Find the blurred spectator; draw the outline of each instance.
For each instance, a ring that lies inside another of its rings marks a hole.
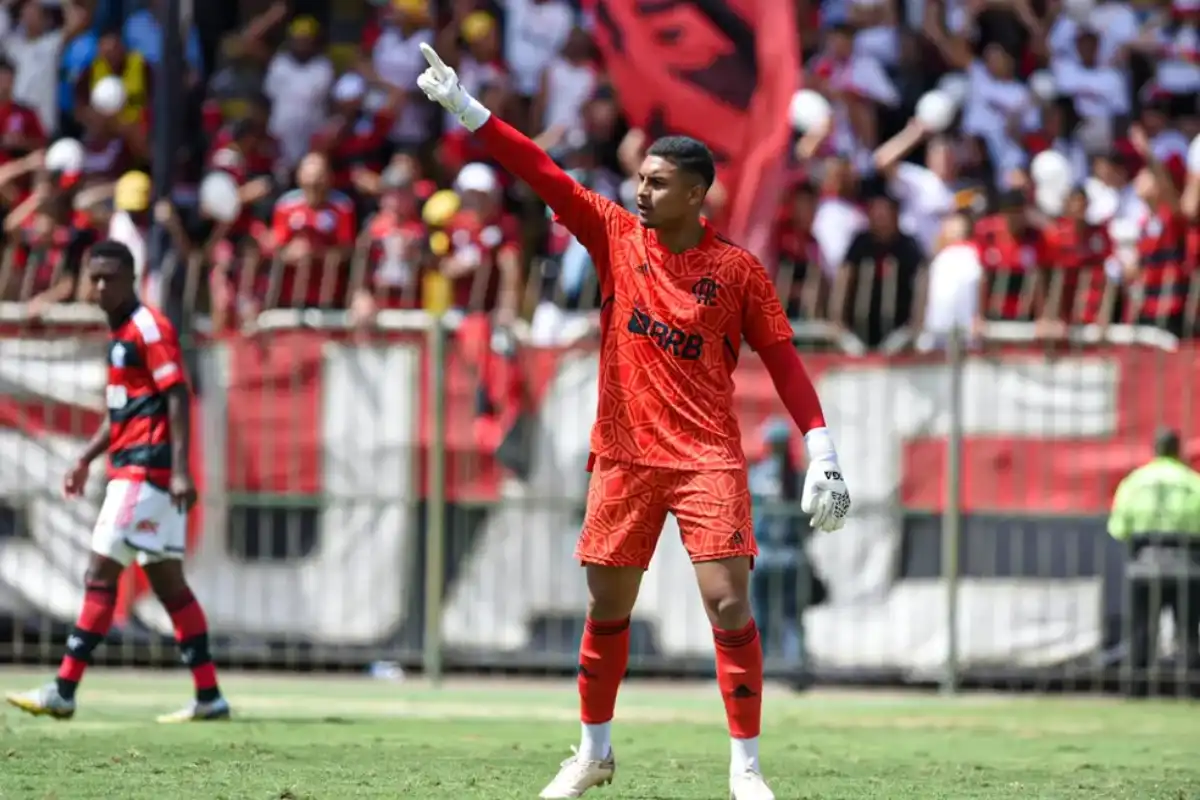
[[[957,172],[951,143],[944,137],[930,137],[928,129],[914,117],[905,128],[878,148],[874,156],[876,169],[888,180],[889,190],[900,204],[900,224],[903,231],[912,236],[921,244],[926,254],[932,253],[944,218],[956,209]],[[926,167],[901,160],[922,142],[926,142]]]
[[[91,5],[84,2],[68,2],[63,9],[65,22],[59,62],[54,72],[58,77],[56,119],[49,129],[57,130],[61,135],[76,136],[80,129],[74,117],[77,89],[83,73],[95,58],[98,50],[98,35],[94,29]]]
[[[441,262],[440,271],[450,283],[453,307],[460,311],[496,311],[499,319],[509,322],[515,318],[519,308],[522,274],[519,222],[503,210],[499,181],[494,170],[485,164],[466,165],[455,180],[455,189],[460,196],[462,205],[449,227],[451,247],[447,257]]]
[[[786,308],[790,317],[817,318],[821,284],[821,255],[812,231],[817,205],[817,191],[811,184],[800,180],[790,189],[776,225],[775,247],[779,262],[776,278],[777,286],[781,286]]]
[[[502,48],[498,23],[494,15],[481,11],[472,11],[460,19],[456,17],[444,31],[439,41],[439,53],[444,49],[456,66],[460,81],[466,90],[476,96],[481,96],[487,86],[507,87],[509,82],[507,68],[502,57]],[[448,130],[458,127],[457,120],[447,113],[443,127]],[[457,46],[460,38],[465,45],[462,50]]]
[[[527,111],[541,88],[544,71],[562,51],[575,25],[575,11],[564,0],[509,0],[505,4],[506,21],[504,55],[514,80],[514,89]]]
[[[57,104],[56,89],[59,59],[64,40],[79,32],[69,29],[55,29],[49,7],[39,0],[28,0],[21,6],[19,25],[6,36],[1,44],[5,56],[16,69],[13,98],[36,111],[43,130],[52,132],[57,126]],[[79,21],[78,15],[68,15],[68,24]]]
[[[870,152],[878,142],[878,106],[897,107],[902,99],[900,93],[887,74],[878,58],[869,54],[871,48],[855,49],[855,28],[847,22],[833,25],[828,31],[824,47],[809,69],[809,80],[813,88],[828,96],[833,105],[834,115],[825,153],[835,153],[849,160],[849,165],[857,169],[869,169]]]
[[[335,78],[333,64],[318,50],[319,26],[313,17],[303,16],[295,19],[289,24],[286,43],[270,60],[262,89],[272,103],[268,132],[280,143],[282,160],[290,167],[297,164],[307,151],[312,138],[326,118],[327,100]]]
[[[581,29],[575,27],[569,36],[560,54],[549,63],[542,75],[539,90],[533,101],[531,120],[533,129],[541,131],[557,129],[567,132],[581,130],[583,126],[582,112],[586,103],[593,97],[598,84],[598,78],[593,59],[590,37]]]
[[[1056,16],[1048,32],[1047,45],[1051,59],[1055,62],[1070,61],[1079,58],[1078,37],[1081,31],[1093,33],[1097,38],[1097,62],[1104,66],[1120,66],[1126,61],[1131,47],[1139,39],[1141,24],[1138,11],[1131,4],[1117,0],[1104,0],[1091,9],[1087,4],[1075,4]]]
[[[147,161],[149,157],[148,122],[143,115],[130,119],[126,113],[128,107],[113,114],[106,114],[90,107],[80,117],[83,122],[81,141],[84,148],[83,181],[89,185],[98,181],[114,181],[127,171]]]
[[[146,274],[147,252],[147,238],[150,220],[151,182],[148,175],[139,171],[131,171],[122,175],[115,185],[113,196],[114,212],[109,222],[108,238],[125,244],[133,254],[137,281],[140,286]]]
[[[1170,96],[1176,114],[1195,113],[1195,97],[1200,91],[1200,6],[1193,0],[1176,0],[1171,4],[1169,15],[1158,16],[1144,28],[1145,49],[1155,61],[1154,85],[1161,91]]]
[[[77,82],[74,114],[84,127],[96,127],[98,112],[91,107],[91,98],[93,90],[100,81],[109,76],[120,78],[124,88],[124,103],[115,121],[120,126],[131,126],[146,123],[153,87],[152,71],[147,61],[141,53],[126,49],[120,29],[107,29],[98,37],[96,57],[82,72]]]
[[[366,226],[367,242],[363,256],[367,262],[358,267],[367,271],[365,286],[370,292],[370,303],[365,299],[359,300],[355,309],[356,317],[368,317],[378,308],[419,308],[423,304],[422,285],[432,260],[427,231],[419,212],[420,190],[414,184],[414,166],[406,169],[388,169],[380,176],[378,189],[379,211],[370,218]],[[452,210],[445,217],[457,212],[458,202],[455,196]]]
[[[1055,322],[1071,324],[1109,324],[1115,309],[1115,290],[1121,279],[1120,266],[1114,259],[1112,245],[1105,225],[1092,224],[1088,219],[1088,198],[1082,188],[1075,188],[1067,199],[1064,215],[1059,219],[1051,221],[1043,233],[1044,239],[1040,260],[1046,273],[1047,298],[1044,317]]]
[[[149,0],[147,6],[131,13],[126,19],[122,30],[124,42],[129,49],[141,53],[151,66],[156,67],[162,62],[162,32],[157,16],[163,14],[168,0]],[[200,36],[197,28],[194,24],[189,27],[184,37],[184,56],[187,68],[191,74],[188,82],[194,82],[205,74]]]
[[[431,45],[435,42],[429,0],[393,0],[379,10],[378,28],[367,30],[363,43],[364,52],[371,52],[371,57],[361,68],[363,73],[393,90],[392,115],[394,124],[388,138],[395,144],[406,146],[422,145],[427,139],[436,113],[435,106],[425,101],[415,87],[416,79],[427,64],[419,48],[422,43]]]
[[[393,89],[379,109],[372,109],[366,104],[369,86],[365,78],[354,72],[343,75],[334,85],[331,94],[332,115],[313,138],[311,151],[325,153],[333,168],[333,188],[348,194],[354,193],[356,185],[355,176],[364,171],[379,173],[382,169],[387,155],[389,134],[393,127],[402,95]],[[360,216],[364,216],[365,206],[359,203]]]
[[[1041,239],[1040,233],[1029,221],[1026,198],[1020,190],[1010,188],[999,197],[998,211],[979,220],[974,229],[974,236],[984,273],[979,289],[980,295],[978,310],[984,320],[1031,320],[1041,311],[1044,289],[1038,268]]]
[[[972,240],[972,225],[969,214],[959,211],[946,218],[929,270],[927,301],[922,332],[917,341],[918,350],[928,350],[944,346],[955,332],[964,337],[977,333],[980,292],[984,273],[979,249]]]
[[[1075,112],[1082,118],[1102,120],[1107,130],[1112,130],[1119,118],[1129,116],[1131,105],[1131,93],[1128,74],[1117,65],[1100,61],[1100,39],[1095,27],[1078,28],[1071,52],[1053,57],[1050,64],[1058,94],[1072,99]]]
[[[312,153],[304,157],[297,169],[298,188],[280,197],[275,206],[271,226],[270,246],[275,259],[267,293],[258,298],[268,307],[344,307],[349,298],[349,258],[356,239],[356,221],[353,203],[345,194],[332,189],[329,162],[323,155]]]
[[[1041,113],[1028,86],[1017,76],[1014,56],[997,43],[991,43],[985,49],[981,60],[973,59],[961,65],[967,69],[970,81],[963,112],[962,132],[982,137],[987,144],[990,155],[1003,187],[1009,171],[1026,166],[1027,157],[1020,144],[1027,132],[1035,130],[1041,121]]]
[[[867,209],[868,227],[852,239],[836,278],[830,316],[836,321],[847,326],[868,346],[877,347],[891,334],[922,317],[922,310],[919,306],[925,292],[925,256],[918,241],[900,230],[896,200],[880,191],[869,199]]]
[[[16,85],[13,65],[7,61],[0,61],[0,132],[0,163],[5,163],[22,157],[34,150],[44,146],[46,142],[46,133],[34,108],[23,103],[16,95]]]
[[[224,122],[247,116],[250,112],[249,106],[261,97],[263,74],[241,37],[228,37],[222,41],[217,69],[209,80],[205,112],[206,126],[210,130]],[[269,99],[261,98],[269,110]]]
[[[831,281],[843,263],[849,247],[854,238],[866,225],[866,217],[857,202],[858,176],[849,160],[842,158],[828,158],[821,165],[822,174],[820,181],[821,198],[818,203],[812,226],[812,234],[817,244],[821,259],[821,270],[826,279]]]
[[[1180,197],[1174,178],[1154,151],[1153,144],[1144,130],[1136,126],[1131,131],[1131,141],[1135,151],[1145,164],[1134,180],[1134,188],[1146,209],[1141,219],[1141,232],[1135,257],[1124,264],[1124,276],[1128,286],[1128,322],[1158,326],[1182,336],[1189,321],[1186,306],[1190,293],[1190,277],[1185,267],[1186,223],[1181,214]]]
[[[74,210],[69,178],[51,173],[42,175],[37,182],[32,193],[6,216],[3,224],[5,232],[15,244],[6,263],[6,296],[28,301],[28,312],[35,317],[40,316],[49,305],[84,296],[86,289],[79,280],[82,260],[85,251],[98,238],[88,215]]]
[[[260,14],[254,17],[241,31],[225,36],[220,42],[214,71],[209,78],[203,116],[206,132],[210,135],[223,124],[253,114],[262,116],[264,124],[270,119],[271,101],[265,93],[264,78],[275,51],[267,43],[272,33],[290,14],[287,3],[275,2]]]

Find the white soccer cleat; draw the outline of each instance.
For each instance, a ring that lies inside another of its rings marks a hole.
[[[6,701],[12,706],[34,716],[46,716],[61,720],[70,719],[76,711],[76,705],[75,700],[62,697],[55,682],[51,682],[38,689],[20,693],[10,693],[6,695]]]
[[[767,785],[762,775],[753,769],[730,776],[730,800],[775,800],[775,795]]]
[[[178,711],[157,717],[157,721],[161,723],[178,723],[207,721],[228,720],[231,715],[231,709],[227,700],[221,696],[218,699],[204,704],[194,699],[189,705]]]
[[[562,763],[560,771],[538,796],[544,800],[562,800],[581,797],[590,789],[611,784],[615,774],[615,760],[612,753],[603,761],[586,760],[580,757],[576,748],[572,747],[573,756]]]

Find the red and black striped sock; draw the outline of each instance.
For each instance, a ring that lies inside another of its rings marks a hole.
[[[76,624],[67,640],[67,648],[56,679],[58,691],[63,698],[72,699],[90,661],[92,653],[105,638],[111,626],[116,606],[117,586],[96,582],[88,582],[85,589],[84,602]]]
[[[211,702],[220,697],[215,665],[210,650],[206,618],[200,605],[189,588],[162,603],[172,619],[176,638],[180,648],[181,661],[192,671],[197,700],[202,703]]]

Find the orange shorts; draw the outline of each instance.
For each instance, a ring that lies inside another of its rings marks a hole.
[[[743,556],[756,556],[758,552],[753,532],[752,507],[746,470],[684,471],[628,464],[596,457],[589,488],[585,521],[575,552],[576,559],[585,564],[648,568],[668,513],[672,513],[678,522],[682,541],[694,563]]]

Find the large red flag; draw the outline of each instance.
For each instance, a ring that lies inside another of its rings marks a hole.
[[[592,0],[596,39],[628,120],[654,137],[669,134],[690,135],[707,143],[719,161],[721,178],[730,195],[725,222],[731,237],[758,254],[766,253],[771,222],[783,187],[785,158],[791,135],[787,109],[800,84],[799,41],[793,3],[788,0]]]

